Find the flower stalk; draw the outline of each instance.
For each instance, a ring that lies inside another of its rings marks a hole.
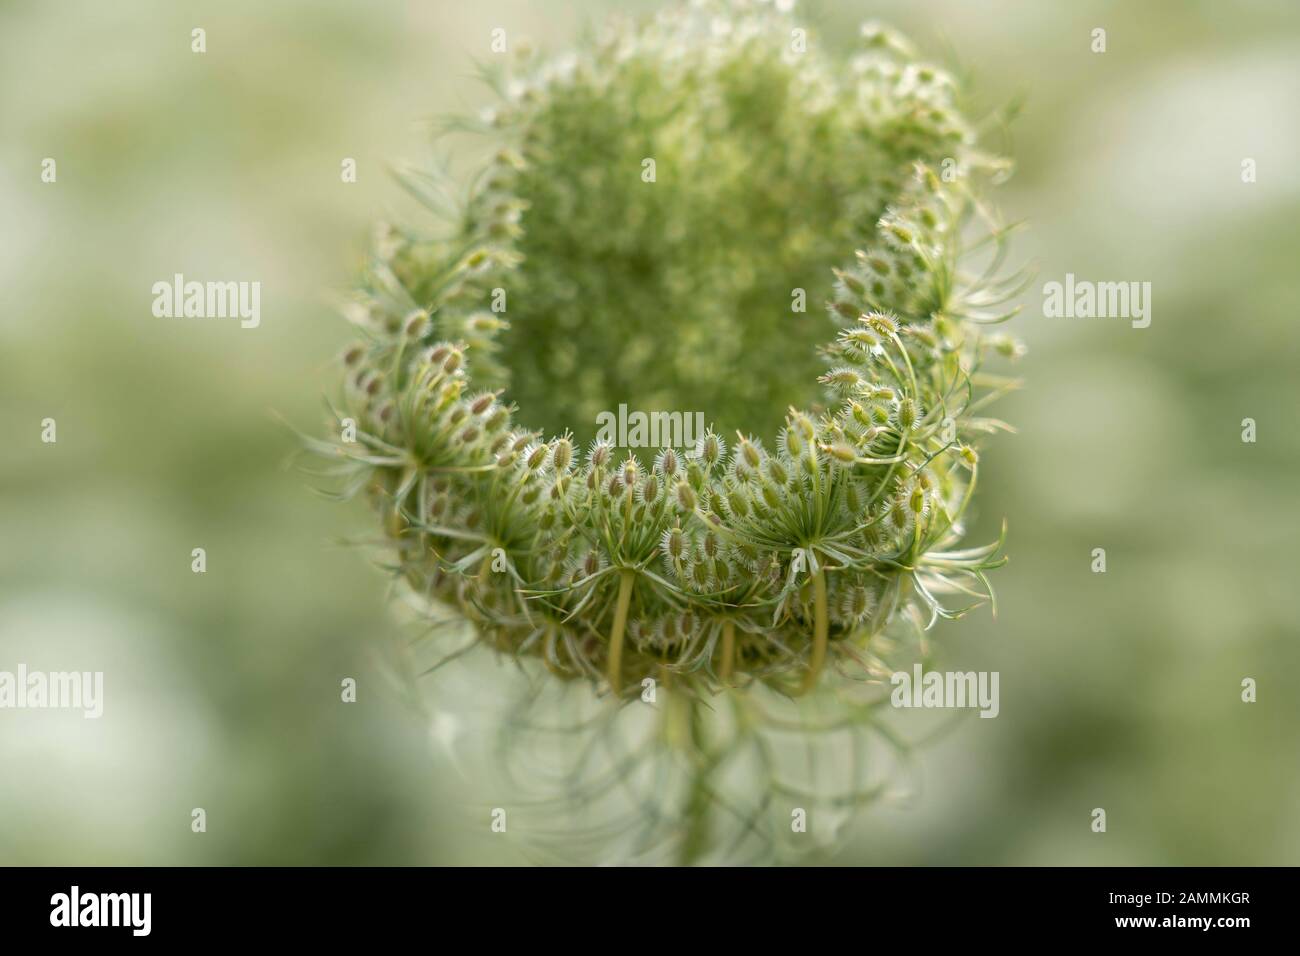
[[[609,640],[610,646],[607,677],[611,688],[615,695],[621,694],[622,685],[622,653],[624,637],[635,576],[633,570],[623,569],[619,574],[618,592],[614,610],[614,616]]]

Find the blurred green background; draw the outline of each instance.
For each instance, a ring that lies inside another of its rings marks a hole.
[[[462,864],[524,861],[521,844],[486,832],[478,807],[494,799],[430,740],[454,734],[446,717],[432,729],[384,676],[404,634],[387,602],[384,576],[336,538],[371,533],[366,509],[316,499],[285,461],[295,442],[272,413],[314,430],[347,329],[328,304],[355,276],[374,220],[411,210],[383,167],[426,155],[419,120],[491,101],[474,74],[495,26],[558,50],[609,9],[654,9],[655,3],[526,2],[9,3],[0,8],[0,669],[104,670],[106,715],[0,711],[0,864]],[[863,813],[839,862],[920,864],[1300,864],[1300,645],[1296,638],[1297,517],[1300,210],[1300,7],[1287,3],[818,2],[798,8],[816,43],[842,48],[860,20],[879,18],[904,30],[935,59],[969,72],[977,101],[991,107],[1023,94],[1026,109],[1013,129],[1017,174],[996,199],[1009,216],[1031,221],[1016,250],[1040,269],[1014,330],[1031,348],[1019,369],[1030,385],[999,408],[1020,430],[986,452],[976,540],[1009,519],[1011,564],[996,576],[1002,611],[938,629],[944,667],[1001,671],[1001,717],[972,721],[921,755],[922,789],[906,806],[881,805]],[[150,285],[173,275],[262,281],[262,327],[153,318]],[[1043,319],[1039,288],[1069,271],[1089,280],[1153,282],[1153,325],[1136,331],[1123,320]],[[358,160],[359,183],[340,183],[342,158]],[[208,833],[190,833],[190,808],[207,810]],[[1107,548],[1109,572],[1090,573],[1092,548]],[[358,703],[339,701],[340,680],[358,679]],[[1107,808],[1108,833],[1090,832],[1091,808]],[[1259,702],[1240,702],[1242,678],[1258,679]],[[208,573],[190,573],[193,547],[207,548]],[[40,182],[42,158],[57,159],[58,184]],[[44,417],[57,419],[58,444],[39,442]],[[1240,442],[1242,418],[1258,420],[1258,443]],[[207,54],[189,52],[194,26],[207,30]],[[1107,29],[1107,53],[1090,52],[1092,28]],[[1244,157],[1258,161],[1258,182],[1240,182]]]

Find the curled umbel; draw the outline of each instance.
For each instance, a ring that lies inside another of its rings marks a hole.
[[[976,485],[979,439],[1003,426],[984,414],[989,399],[1012,385],[983,367],[1018,346],[986,327],[1001,320],[1019,277],[1000,275],[1006,233],[979,195],[1007,167],[979,147],[951,75],[918,59],[908,42],[870,24],[852,39],[820,37],[772,3],[710,2],[677,7],[647,22],[615,25],[561,58],[538,55],[509,36],[489,75],[499,97],[480,117],[447,122],[445,133],[470,133],[482,166],[469,178],[424,169],[402,172],[403,182],[438,215],[429,227],[384,227],[350,314],[361,334],[345,354],[346,384],[335,413],[355,429],[320,448],[337,461],[347,491],[367,493],[382,517],[398,573],[415,592],[469,620],[480,642],[567,681],[589,681],[598,694],[631,699],[649,676],[699,700],[765,687],[793,697],[847,682],[879,683],[891,634],[913,633],[991,597],[986,571],[1000,563],[999,545],[963,546],[964,517]],[[685,447],[627,448],[596,436],[595,422],[620,407],[703,416],[708,428]]]

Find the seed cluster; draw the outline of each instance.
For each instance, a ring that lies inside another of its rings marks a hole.
[[[981,370],[988,352],[1014,353],[1015,342],[985,333],[1018,280],[998,278],[1006,236],[976,196],[974,183],[999,164],[983,155],[955,107],[955,84],[888,30],[865,26],[848,71],[818,53],[791,51],[791,20],[763,3],[699,3],[611,33],[569,59],[545,62],[523,55],[503,83],[504,101],[480,125],[501,143],[444,237],[384,229],[351,315],[364,337],[343,355],[348,380],[338,416],[357,422],[356,440],[317,444],[337,462],[347,493],[366,491],[382,515],[401,573],[415,591],[455,606],[475,624],[482,641],[507,655],[539,657],[553,673],[632,693],[644,676],[667,677],[701,694],[757,680],[788,694],[812,690],[831,667],[851,677],[870,671],[867,644],[896,619],[927,625],[963,613],[942,603],[944,594],[991,598],[985,571],[999,564],[999,544],[958,550],[979,464],[973,441],[1003,426],[980,410],[1011,383]],[[661,449],[651,460],[574,434],[633,387],[663,390],[677,381],[688,390],[709,382],[721,407],[707,416],[726,423],[772,394],[799,394],[769,436],[716,425],[690,450]],[[789,287],[821,261],[829,262],[813,315],[834,338],[811,356],[811,374],[790,354]],[[699,170],[710,131],[720,131],[709,163],[724,163],[728,176],[650,184],[640,175],[640,156],[654,154],[659,170]],[[524,424],[541,405],[573,426],[554,438]],[[445,182],[430,175],[407,182],[445,215]],[[967,273],[962,264],[982,249],[985,266]]]

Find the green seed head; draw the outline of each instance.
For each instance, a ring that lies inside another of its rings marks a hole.
[[[592,445],[589,452],[588,457],[590,467],[595,470],[601,469],[609,463],[613,449],[609,442],[602,440],[596,440]]]
[[[524,453],[524,460],[528,471],[533,472],[540,470],[546,461],[549,449],[545,445],[539,444],[535,444],[527,447]]]
[[[674,493],[678,509],[683,512],[688,513],[694,511],[696,504],[696,498],[695,493],[688,483],[684,482],[678,482],[674,489]]]
[[[700,441],[697,447],[697,458],[707,466],[711,467],[720,459],[725,451],[725,444],[721,438],[710,430]]]
[[[552,465],[556,472],[561,473],[567,472],[572,462],[573,446],[570,440],[566,437],[562,437],[555,440],[552,445]]]
[[[679,462],[677,454],[672,448],[664,448],[657,457],[655,462],[655,466],[666,478],[671,479],[675,477],[679,468]]]
[[[449,221],[427,229],[383,229],[350,313],[365,339],[344,351],[341,411],[366,424],[358,441],[330,444],[330,465],[377,504],[399,579],[425,602],[467,619],[484,644],[604,702],[633,703],[645,676],[672,686],[660,754],[696,772],[698,739],[723,740],[722,714],[762,715],[805,693],[821,695],[804,711],[858,724],[843,702],[873,688],[849,684],[867,660],[874,670],[917,648],[909,623],[956,615],[940,602],[983,585],[999,557],[962,539],[977,451],[953,441],[986,433],[984,368],[1022,351],[1009,337],[985,336],[975,323],[1005,282],[963,256],[1002,238],[985,195],[998,164],[960,114],[957,84],[888,29],[868,25],[845,60],[819,42],[794,55],[786,3],[697,0],[583,43],[563,62],[515,51],[500,62],[503,97],[480,122],[487,161]],[[592,423],[623,406],[680,420],[648,452]],[[709,833],[710,825],[677,825],[696,808],[662,816],[673,832]],[[720,695],[752,695],[755,706],[715,707]],[[511,555],[508,575],[487,558],[499,544]],[[429,196],[461,188],[433,171]],[[962,173],[956,183],[935,174],[951,158]]]
[[[661,542],[661,547],[666,557],[673,561],[683,561],[687,556],[687,538],[680,527],[675,527],[664,532]]]
[[[905,397],[898,402],[896,413],[896,419],[900,429],[909,430],[915,427],[919,419],[920,412],[915,401],[909,397]]]

